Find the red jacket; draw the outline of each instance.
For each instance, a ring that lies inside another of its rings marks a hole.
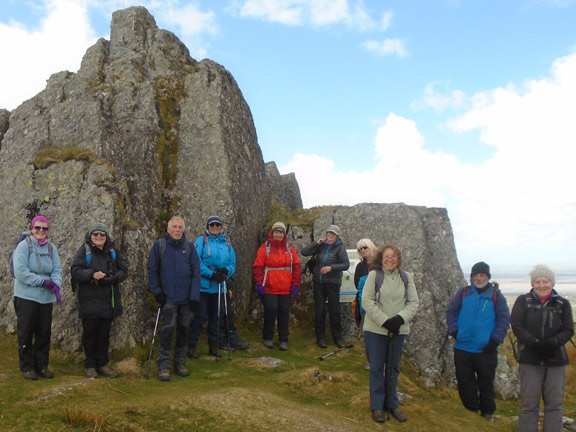
[[[263,285],[266,294],[287,295],[291,294],[291,286],[300,286],[300,279],[301,273],[299,257],[294,248],[290,243],[287,248],[288,239],[286,235],[282,241],[274,240],[271,231],[268,235],[268,241],[262,244],[258,250],[256,259],[253,265],[253,269],[254,281],[256,285]]]

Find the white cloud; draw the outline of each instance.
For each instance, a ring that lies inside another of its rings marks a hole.
[[[290,26],[302,26],[307,25],[320,27],[338,24],[342,24],[360,31],[385,30],[390,24],[392,14],[384,11],[380,20],[375,20],[365,8],[363,1],[359,0],[244,0],[235,2],[228,10],[233,13],[243,17],[257,18]]]
[[[465,113],[450,120],[447,125],[456,133],[480,129],[482,141],[496,149],[492,157],[481,164],[466,164],[449,154],[427,151],[424,138],[414,121],[391,113],[379,128],[373,145],[378,163],[372,171],[362,173],[337,171],[332,161],[321,156],[298,154],[291,163],[278,169],[283,173],[294,171],[299,182],[305,206],[328,204],[352,205],[361,202],[404,202],[408,204],[447,207],[452,222],[461,262],[470,263],[483,259],[509,264],[544,262],[573,262],[576,257],[576,171],[574,167],[576,155],[576,53],[557,60],[552,67],[548,78],[528,81],[519,86],[513,85],[474,95],[461,105],[469,107]],[[361,184],[374,186],[378,180],[382,185],[381,189],[353,187]],[[331,187],[324,190],[318,188],[318,178]],[[347,190],[354,190],[350,197],[341,192]]]
[[[399,39],[386,39],[382,41],[370,40],[363,43],[362,46],[366,51],[373,53],[379,56],[384,56],[394,54],[398,56],[403,58],[408,56],[408,52],[405,46],[403,41]]]
[[[12,22],[8,24],[0,23],[0,40],[4,41],[2,49],[3,66],[0,70],[0,108],[15,109],[23,100],[31,97],[43,90],[50,75],[63,70],[77,71],[87,48],[95,42],[96,38],[89,22],[86,9],[80,2],[71,0],[51,0],[44,3],[45,17],[41,20],[37,28],[30,29],[25,27],[22,23]],[[26,83],[24,87],[14,83]]]
[[[436,88],[443,83],[439,82],[434,82],[428,84],[425,89],[425,93],[423,98],[415,102],[410,106],[415,110],[421,110],[430,107],[437,113],[441,113],[449,109],[463,109],[468,101],[467,95],[462,90],[455,90],[451,91],[447,94],[437,92]]]

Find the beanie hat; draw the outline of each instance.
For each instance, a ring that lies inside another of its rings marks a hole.
[[[274,223],[271,229],[271,232],[278,231],[286,232],[286,227],[284,223],[280,222],[275,222],[277,223]]]
[[[341,234],[340,233],[340,229],[338,226],[334,225],[331,225],[327,228],[326,233],[331,232],[335,234],[340,238]]]
[[[221,225],[222,226],[223,224],[221,218],[218,216],[210,216],[207,220],[206,224],[206,228],[208,228],[210,224],[215,223],[217,223]]]
[[[531,285],[533,286],[535,279],[539,277],[546,277],[551,281],[553,286],[555,286],[556,278],[555,272],[547,266],[543,264],[539,264],[534,267],[530,272],[531,280]]]
[[[490,267],[487,263],[483,262],[479,262],[475,264],[474,264],[471,271],[470,278],[474,277],[474,275],[479,274],[479,273],[487,275],[489,279],[491,278]]]
[[[89,233],[91,236],[94,231],[100,231],[106,233],[108,233],[108,231],[105,225],[101,224],[95,224],[90,228]]]
[[[47,225],[49,229],[50,225],[50,221],[46,217],[41,215],[36,215],[32,220],[30,225],[30,229],[34,229],[32,228],[34,227],[36,222],[39,221],[45,222]]]

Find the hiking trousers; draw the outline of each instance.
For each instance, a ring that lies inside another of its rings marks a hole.
[[[566,372],[565,366],[550,367],[520,363],[519,365],[520,393],[522,402],[519,417],[519,432],[537,432],[540,400],[542,399],[544,403],[544,413],[543,432],[562,432],[563,428],[563,417],[562,404],[564,396],[564,391]]]
[[[190,346],[196,346],[203,328],[204,321],[208,318],[207,331],[207,335],[208,341],[218,341],[219,337],[218,304],[219,293],[209,293],[201,292],[197,312],[194,316],[190,325],[190,329],[189,333],[188,342]],[[224,301],[223,294],[221,294],[221,307],[223,307]]]
[[[454,348],[454,358],[459,395],[464,406],[468,410],[476,412],[480,411],[482,415],[494,413],[496,409],[494,385],[495,374],[498,360],[498,355],[497,351],[486,353],[474,353]]]
[[[186,356],[188,344],[187,342],[190,322],[191,313],[189,304],[184,304],[178,305],[166,303],[162,308],[161,315],[162,325],[160,333],[158,348],[158,358],[157,362],[159,370],[170,368],[171,349],[173,333],[176,331],[176,339],[174,351],[174,365],[183,364],[186,362]]]
[[[289,330],[289,320],[291,296],[290,294],[284,295],[266,294],[263,296],[264,312],[263,340],[273,340],[274,336],[274,332],[276,321],[278,328],[278,342],[288,342]]]
[[[340,285],[324,283],[314,282],[314,300],[315,322],[315,333],[317,341],[325,339],[326,302],[327,300],[330,328],[334,342],[338,342],[342,340],[342,335],[340,311]]]
[[[14,297],[14,306],[17,317],[17,331],[19,350],[19,364],[21,372],[34,371],[40,371],[46,369],[49,364],[49,354],[51,338],[51,332],[53,303],[42,304],[37,302],[17,297]]]
[[[109,352],[110,332],[112,324],[112,318],[82,318],[82,325],[83,329],[82,338],[82,344],[86,357],[84,364],[84,368],[99,368],[105,366],[109,363]]]

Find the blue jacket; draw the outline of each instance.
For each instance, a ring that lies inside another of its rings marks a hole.
[[[497,291],[496,305],[493,298],[494,286],[490,283],[487,289],[480,293],[473,284],[467,287],[460,288],[449,305],[446,315],[449,334],[457,333],[455,348],[473,353],[481,353],[483,349],[492,339],[499,344],[503,342],[509,328],[510,314],[506,300],[500,290]],[[464,289],[465,293],[463,298]]]
[[[32,251],[29,255],[28,240],[22,240],[13,252],[13,260],[15,277],[14,286],[14,296],[42,304],[54,303],[56,300],[55,294],[51,294],[50,290],[42,286],[43,280],[50,279],[60,287],[62,286],[62,273],[60,257],[54,244],[51,245],[52,249],[52,253],[50,257],[48,243],[41,246],[33,236],[29,236],[29,240],[32,246]]]
[[[204,293],[218,294],[218,283],[210,279],[217,269],[224,267],[228,270],[226,277],[228,279],[234,274],[236,265],[236,259],[234,250],[231,244],[227,239],[223,232],[217,237],[209,233],[198,237],[194,243],[195,248],[200,260],[201,286],[200,291]]]
[[[148,265],[148,274],[150,289],[155,296],[161,292],[165,294],[167,303],[172,304],[186,304],[192,301],[199,301],[200,285],[200,267],[199,260],[193,245],[189,246],[190,254],[186,253],[185,241],[187,242],[185,235],[179,240],[175,240],[167,233],[165,233],[166,245],[164,256],[160,258],[160,240],[156,240],[151,250]]]

